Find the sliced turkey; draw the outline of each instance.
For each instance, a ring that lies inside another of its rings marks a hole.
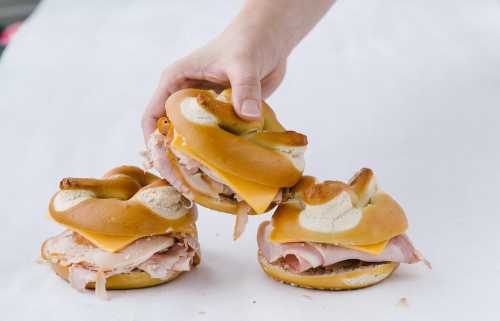
[[[96,282],[96,288],[102,289],[101,281],[114,275],[139,270],[146,272],[153,278],[167,279],[172,273],[180,271],[187,271],[191,269],[195,255],[199,252],[199,245],[197,240],[188,236],[177,237],[164,235],[145,237],[137,240],[118,252],[112,253],[101,249],[92,244],[75,232],[67,230],[62,233],[47,240],[42,249],[42,256],[48,261],[68,267],[69,271],[68,279],[71,285],[78,290],[83,290],[88,282]]]
[[[147,145],[146,157],[148,162],[152,163],[153,167],[160,173],[161,177],[165,179],[173,186],[187,197],[187,198],[192,199],[192,197],[189,188],[178,178],[174,168],[168,156],[166,137],[157,131],[156,131],[150,135]]]
[[[359,260],[367,262],[383,262],[388,261],[413,264],[423,260],[430,268],[430,265],[419,253],[413,246],[406,235],[400,235],[395,237],[390,240],[385,248],[380,254],[376,255],[339,246],[328,244],[309,242],[276,243],[269,240],[269,236],[271,232],[272,228],[271,224],[266,224],[259,227],[258,240],[259,248],[263,256],[271,263],[277,262],[278,260],[282,259],[285,265],[293,271],[299,273],[318,267],[325,267],[346,260]]]

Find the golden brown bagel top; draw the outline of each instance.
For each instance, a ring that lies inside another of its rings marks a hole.
[[[382,242],[403,233],[407,228],[407,220],[404,212],[397,202],[386,193],[378,189],[374,174],[370,169],[364,168],[351,179],[349,184],[336,181],[326,181],[318,184],[312,176],[306,176],[291,190],[292,198],[288,202],[280,205],[274,214],[272,220],[273,228],[270,239],[277,242],[307,241],[343,245],[368,245]]]
[[[166,103],[166,113],[169,120],[172,124],[177,135],[181,136],[188,147],[202,159],[211,165],[223,171],[249,181],[272,187],[291,187],[300,179],[303,168],[303,155],[307,142],[306,136],[292,131],[286,131],[276,118],[275,114],[265,102],[262,103],[262,118],[257,121],[248,122],[241,119],[235,114],[230,99],[230,90],[226,90],[218,96],[212,91],[193,89],[184,89],[170,96]]]
[[[55,221],[68,227],[78,229],[95,234],[113,236],[138,237],[162,234],[172,231],[195,235],[196,231],[194,225],[196,218],[195,208],[188,208],[188,203],[181,194],[165,181],[154,175],[132,166],[120,166],[106,173],[102,179],[76,178],[65,178],[60,183],[60,191],[53,196],[49,204],[49,214]]]

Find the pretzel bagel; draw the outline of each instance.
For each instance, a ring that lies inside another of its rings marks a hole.
[[[304,176],[298,184],[291,189],[289,199],[277,207],[271,222],[265,221],[260,225],[257,235],[259,263],[266,274],[279,281],[301,287],[329,290],[338,290],[362,288],[384,281],[401,263],[412,264],[423,261],[430,269],[430,264],[413,245],[405,232],[407,228],[407,220],[403,210],[396,201],[379,188],[372,169],[363,168],[347,183],[336,181],[318,182],[313,176]]]
[[[132,272],[114,275],[106,279],[106,289],[111,290],[119,290],[134,289],[150,287],[170,282],[180,276],[184,272],[176,272],[167,278],[163,279],[152,278],[148,273],[139,271],[134,271]],[[59,264],[52,263],[51,266],[55,273],[66,281],[69,281],[69,267]],[[84,287],[88,289],[95,289],[96,285],[95,282],[88,282]]]
[[[231,93],[230,88],[218,94],[213,91],[197,89],[183,89],[171,95],[166,102],[166,117],[159,119],[157,132],[152,135],[156,144],[149,144],[150,154],[154,154],[150,163],[159,170],[162,176],[189,198],[202,205],[217,210],[234,214],[240,213],[244,207],[248,208],[248,214],[264,213],[282,200],[282,189],[293,186],[300,180],[304,166],[303,154],[307,145],[307,136],[293,131],[288,131],[280,124],[271,108],[262,101],[262,117],[256,121],[246,121],[239,118],[234,111],[231,101]],[[160,146],[165,149],[158,154],[150,151]]]
[[[316,182],[315,178],[308,176],[304,176],[297,186],[292,189],[290,201],[278,207],[272,219],[273,229],[270,239],[277,242],[287,242],[295,240],[307,241],[339,245],[363,245],[380,243],[405,232],[407,228],[407,220],[403,210],[396,201],[378,187],[372,170],[363,168],[350,180],[349,184],[337,181]]]
[[[332,267],[328,273],[321,273],[299,274],[293,273],[267,261],[259,251],[258,256],[258,262],[265,273],[274,280],[287,284],[298,287],[323,290],[332,290],[336,291],[343,290],[352,290],[371,286],[381,282],[387,278],[399,267],[399,263],[394,262],[372,263],[365,263],[362,265],[357,262],[351,266],[339,266]]]
[[[245,179],[269,186],[286,187],[293,186],[300,178],[304,166],[295,166],[286,153],[280,150],[280,145],[291,149],[307,145],[307,141],[305,136],[292,131],[286,131],[277,120],[273,112],[267,104],[263,103],[263,116],[259,121],[247,122],[239,118],[234,112],[231,104],[217,99],[211,92],[193,89],[186,89],[176,93],[167,100],[166,107],[167,115],[176,131],[183,137],[187,145],[196,153],[215,166],[227,172]],[[191,112],[203,114],[197,117],[190,115],[189,109],[202,108]]]
[[[196,207],[189,208],[187,200],[164,180],[150,173],[146,173],[138,167],[122,166],[112,170],[104,175],[102,179],[74,178],[65,178],[60,183],[60,191],[53,196],[49,204],[49,214],[51,218],[69,228],[78,228],[92,233],[115,236],[147,236],[163,234],[171,230],[195,235],[194,222],[196,218]]]
[[[163,179],[132,166],[120,166],[106,173],[101,179],[83,178],[66,178],[60,181],[60,190],[49,201],[49,216],[67,229],[62,232],[45,240],[41,247],[41,256],[57,274],[70,283],[73,288],[82,291],[86,288],[93,288],[99,297],[107,298],[106,289],[129,289],[147,287],[169,282],[183,273],[191,270],[200,263],[201,254],[195,222],[197,217],[196,206]]]

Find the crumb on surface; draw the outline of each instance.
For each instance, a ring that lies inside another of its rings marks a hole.
[[[306,294],[303,294],[302,296],[307,299],[310,300],[312,300],[312,297]]]
[[[402,307],[407,307],[409,306],[408,301],[409,300],[405,297],[401,297],[403,298],[400,298],[397,304],[397,306]]]

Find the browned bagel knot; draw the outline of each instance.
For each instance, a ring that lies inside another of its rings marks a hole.
[[[128,200],[142,188],[162,179],[154,175],[144,171],[139,168],[131,166],[121,166],[111,170],[104,174],[102,179],[84,178],[65,178],[60,181],[59,186],[60,190],[74,190],[81,189],[94,192],[97,198],[114,198],[124,200]]]
[[[296,240],[343,245],[362,245],[379,243],[401,234],[407,229],[407,221],[405,213],[398,203],[386,193],[378,188],[375,177],[372,170],[363,167],[347,184],[339,181],[332,181],[316,182],[316,178],[309,176],[304,176],[301,180],[290,192],[290,199],[279,206],[272,218],[273,228],[271,240],[281,242],[288,242]]]
[[[166,117],[160,118],[157,123],[157,130],[152,136],[148,144],[149,151],[147,164],[158,169],[160,174],[187,197],[202,205],[219,211],[236,214],[246,211],[250,214],[263,213],[269,210],[282,200],[282,189],[291,187],[299,181],[304,167],[303,155],[307,144],[307,136],[293,131],[288,131],[280,124],[271,108],[262,101],[262,117],[255,121],[244,121],[237,116],[233,108],[230,88],[218,94],[213,91],[194,89],[186,89],[177,92],[168,98],[166,105]]]
[[[384,280],[402,263],[412,264],[423,261],[430,269],[430,264],[414,246],[406,235],[407,221],[404,211],[394,199],[380,189],[372,170],[363,167],[348,183],[337,181],[318,182],[313,176],[304,176],[299,183],[290,190],[289,199],[279,205],[274,214],[271,222],[265,221],[260,225],[257,235],[259,262],[265,273],[279,281],[302,287],[320,289],[337,290],[361,288],[375,284]]]
[[[52,197],[49,204],[49,215],[56,221],[70,228],[75,228],[96,234],[115,236],[129,236],[138,237],[163,234],[171,230],[195,234],[194,222],[196,218],[196,210],[189,201],[183,198],[181,194],[165,181],[154,175],[132,166],[122,166],[114,169],[105,174],[102,179],[80,178],[64,178],[59,185],[61,190]]]
[[[229,173],[253,182],[268,186],[287,187],[293,186],[300,178],[303,168],[303,163],[294,165],[294,161],[298,162],[301,155],[295,155],[294,152],[301,153],[307,144],[306,136],[293,131],[286,131],[276,118],[275,114],[267,104],[263,102],[262,107],[262,117],[257,121],[248,122],[241,119],[235,114],[232,104],[226,99],[228,91],[218,96],[213,92],[193,89],[186,89],[176,93],[167,100],[166,109],[167,115],[176,133],[181,136],[187,146],[209,163]],[[292,156],[298,156],[297,160],[293,160]]]

